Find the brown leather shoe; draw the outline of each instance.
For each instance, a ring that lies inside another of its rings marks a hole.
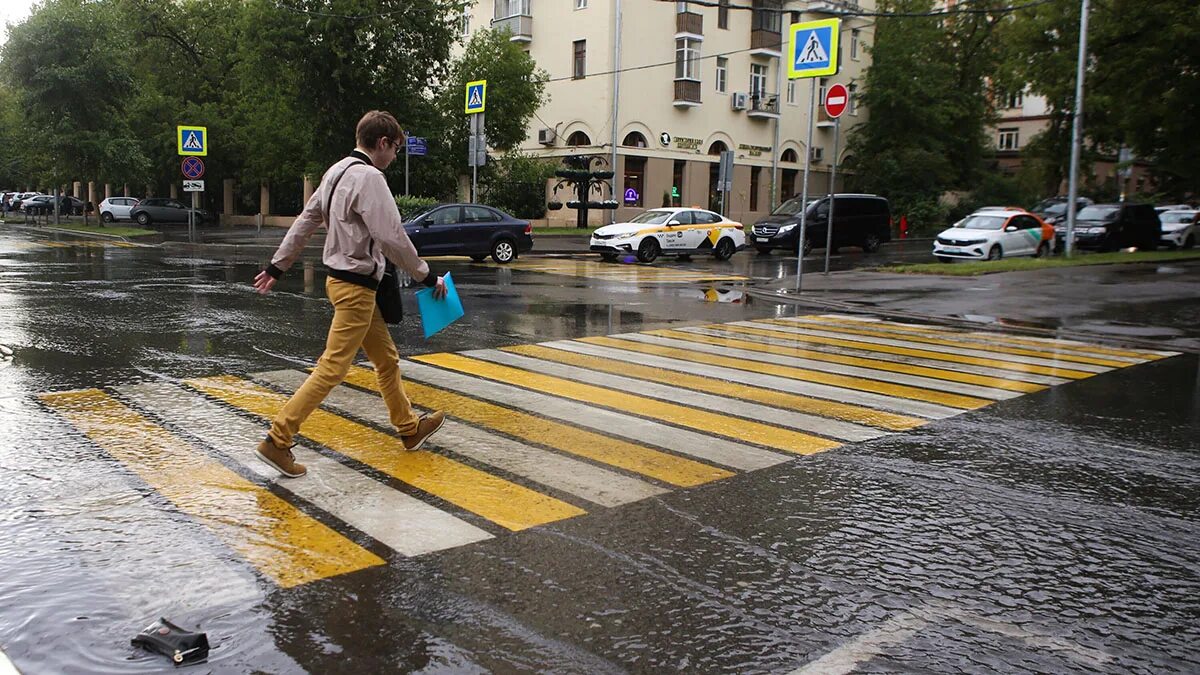
[[[284,449],[278,448],[269,437],[260,442],[255,452],[258,458],[288,478],[297,478],[306,475],[306,467],[302,464],[296,462],[291,448]]]
[[[422,415],[419,420],[417,429],[412,435],[400,436],[407,451],[415,451],[420,449],[426,441],[431,436],[440,429],[444,422],[444,412],[437,411],[428,414]]]

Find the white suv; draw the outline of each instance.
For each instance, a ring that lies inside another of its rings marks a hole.
[[[131,197],[111,197],[100,202],[100,211],[101,217],[104,222],[112,222],[115,220],[131,220],[131,210],[139,203],[138,199]]]

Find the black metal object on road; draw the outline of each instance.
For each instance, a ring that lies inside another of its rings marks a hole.
[[[191,665],[207,660],[210,648],[206,633],[187,631],[164,618],[149,625],[131,640],[131,644],[167,656],[176,666]]]

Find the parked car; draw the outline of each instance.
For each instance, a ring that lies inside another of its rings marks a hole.
[[[1173,210],[1159,214],[1161,225],[1161,243],[1172,248],[1178,248],[1191,249],[1195,245],[1196,239],[1200,234],[1200,211],[1194,210]]]
[[[23,211],[26,203],[34,197],[41,196],[49,197],[49,195],[42,195],[42,193],[34,192],[23,192],[18,194],[14,197],[12,209],[15,210],[19,210]]]
[[[1076,245],[1084,249],[1096,249],[1104,251],[1114,251],[1120,248],[1135,246],[1142,250],[1155,250],[1161,237],[1161,225],[1158,215],[1150,205],[1126,203],[1096,204],[1086,207],[1077,214],[1074,233]],[[1066,221],[1055,226],[1056,238],[1060,241],[1066,237]]]
[[[478,263],[490,255],[496,263],[506,264],[514,260],[522,253],[530,251],[533,247],[532,228],[530,222],[517,219],[498,209],[484,205],[459,203],[455,204],[438,204],[419,213],[403,226],[421,256],[466,255]]]
[[[132,220],[131,210],[138,205],[139,200],[132,197],[111,197],[104,200],[100,203],[100,211],[101,217],[104,222],[112,222],[116,220]]]
[[[1185,211],[1196,210],[1193,206],[1186,204],[1173,204],[1171,205],[1165,205],[1155,206],[1154,209],[1157,213],[1161,214],[1170,211]]]
[[[1044,200],[1034,207],[1031,211],[1040,217],[1046,222],[1052,225],[1065,221],[1067,214],[1069,202],[1067,198],[1062,198],[1054,201]],[[1076,203],[1076,214],[1084,208],[1093,204],[1093,200],[1086,198],[1077,198]]]
[[[50,195],[34,195],[21,200],[19,209],[30,215],[41,215],[53,212],[53,205],[54,197]]]
[[[646,211],[623,223],[616,223],[598,228],[591,237],[589,250],[600,253],[603,261],[614,262],[620,255],[636,254],[638,261],[649,263],[663,255],[673,255],[685,260],[693,255],[710,254],[719,260],[726,260],[746,246],[746,236],[742,224],[724,217],[713,211],[690,208],[660,208]]]
[[[156,222],[180,222],[187,223],[190,211],[195,213],[195,223],[198,225],[210,220],[210,214],[204,209],[191,209],[178,200],[167,198],[147,198],[139,202],[130,212],[130,217],[140,225],[146,226]]]
[[[834,194],[833,227],[833,248],[847,245],[860,247],[866,252],[875,252],[881,244],[891,240],[891,217],[889,202],[876,194]],[[795,252],[799,241],[801,202],[799,196],[784,202],[768,216],[758,221],[752,228],[752,244],[760,254],[769,254],[775,247]],[[824,247],[827,237],[826,232],[829,215],[829,198],[810,200],[806,213],[804,252],[805,256],[815,247]]]
[[[1013,209],[1004,211],[984,210],[973,213],[952,227],[940,233],[935,239],[933,253],[940,262],[951,262],[956,259],[979,260],[997,260],[1007,256],[1026,256],[1043,257],[1049,255],[1052,249],[1052,232],[1039,217],[1022,209]]]

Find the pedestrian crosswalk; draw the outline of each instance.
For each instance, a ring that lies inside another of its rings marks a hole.
[[[518,260],[509,265],[514,269],[566,276],[572,276],[607,281],[636,284],[682,284],[706,282],[743,282],[749,279],[744,276],[698,269],[687,269],[637,264],[602,263],[590,260],[548,259],[538,260]]]
[[[383,565],[393,558],[418,556],[483,542],[752,472],[849,443],[869,440],[1109,371],[1171,356],[1174,352],[1123,349],[1070,341],[889,321],[871,317],[826,314],[688,326],[411,357],[402,364],[406,390],[418,410],[446,410],[447,424],[422,450],[408,453],[393,432],[372,371],[357,365],[302,427],[296,458],[310,468],[307,477],[282,480],[251,453],[273,416],[308,375],[303,370],[287,369],[41,394],[40,401],[164,500],[162,504],[212,532],[238,558],[279,587],[290,587]]]
[[[145,244],[108,240],[12,240],[1,243],[0,248],[9,251],[24,251],[51,248],[85,248],[100,249],[112,247],[121,248],[138,248],[151,245]]]

